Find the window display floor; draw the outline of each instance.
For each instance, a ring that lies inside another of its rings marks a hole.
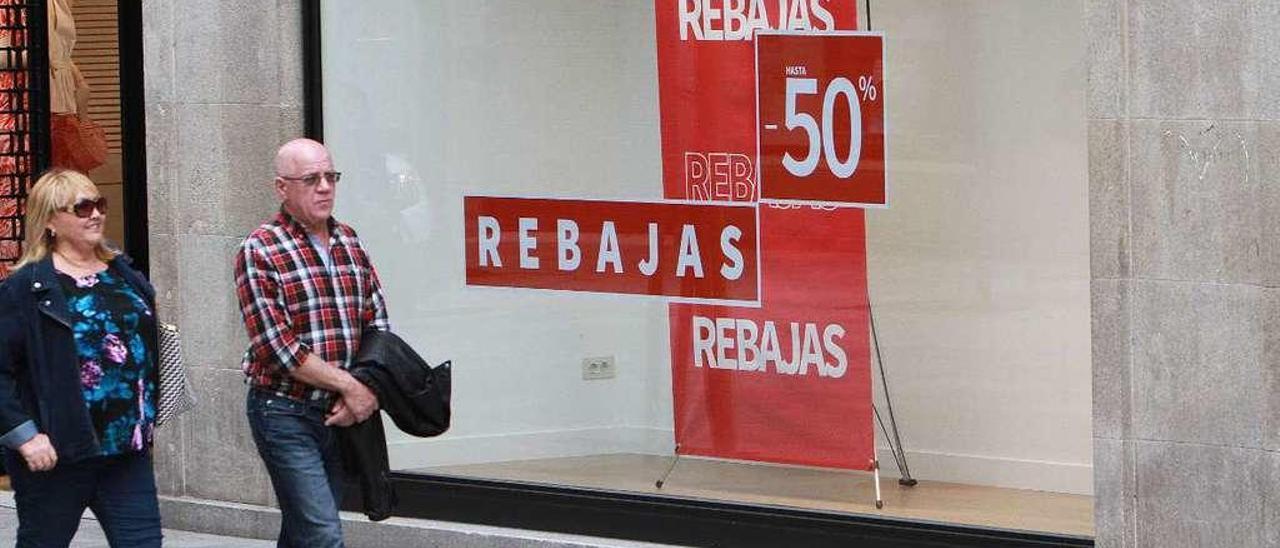
[[[435,467],[408,471],[413,472],[635,492],[653,493],[694,498],[895,517],[980,526],[1084,536],[1093,536],[1093,498],[1089,496],[926,481],[912,487],[898,486],[896,478],[882,477],[883,510],[875,509],[873,477],[871,473],[851,471],[682,457],[660,491],[654,484],[671,463],[671,457],[631,454],[613,454]]]

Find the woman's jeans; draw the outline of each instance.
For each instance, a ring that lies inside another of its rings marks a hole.
[[[15,499],[19,523],[16,547],[21,548],[67,547],[74,536],[86,508],[92,510],[112,547],[161,547],[161,524],[152,459],[149,453],[134,453],[117,456],[94,458],[74,463],[58,463],[53,470],[45,472],[31,472],[16,451],[5,451]]]
[[[342,485],[342,467],[336,429],[324,425],[327,409],[317,403],[304,403],[251,388],[247,400],[247,416],[254,440],[271,479],[282,512],[282,525],[278,540],[278,547],[330,548],[343,546],[339,509]]]

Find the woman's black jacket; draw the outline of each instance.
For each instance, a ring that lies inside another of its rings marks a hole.
[[[73,336],[71,314],[50,257],[25,266],[0,283],[0,446],[13,450],[39,432],[49,437],[61,465],[101,454],[98,439],[82,396],[78,358]],[[146,301],[148,314],[154,320],[155,291],[143,275],[132,267],[124,256],[118,256],[109,262],[109,270],[131,285]],[[140,322],[150,357],[157,359],[155,321]],[[158,386],[158,367],[152,368],[154,386]]]

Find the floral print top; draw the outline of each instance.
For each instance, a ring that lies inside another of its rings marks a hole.
[[[142,337],[152,320],[145,300],[127,281],[107,270],[81,278],[76,278],[60,272],[59,277],[73,320],[72,326],[79,359],[80,380],[83,397],[100,444],[102,455],[114,455],[141,451],[152,444],[155,415],[154,399],[157,388],[152,373],[154,362]]]

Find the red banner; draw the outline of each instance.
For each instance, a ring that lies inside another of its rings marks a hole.
[[[757,303],[759,288],[756,209],[748,204],[655,203],[562,199],[506,198],[470,196],[464,198],[467,285],[492,286],[663,296],[692,300]]]
[[[874,454],[866,287],[865,231],[862,210],[785,206],[760,206],[761,308],[672,304],[670,318],[676,451],[685,454],[868,470]],[[758,199],[756,87],[753,35],[756,30],[828,31],[857,29],[854,0],[656,0],[664,198],[719,201],[753,201]]]

